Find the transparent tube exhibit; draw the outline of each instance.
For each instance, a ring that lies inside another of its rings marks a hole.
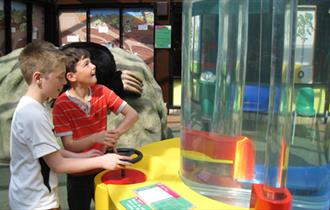
[[[286,187],[288,166],[292,129],[292,113],[294,58],[295,40],[295,30],[296,10],[297,6],[295,0],[288,0],[284,1],[269,1],[271,10],[272,21],[270,45],[271,49],[270,66],[269,103],[267,119],[267,127],[265,135],[266,144],[265,145],[264,183],[260,188],[262,195],[274,206],[276,201],[281,203],[278,207],[286,209],[291,209],[292,199],[291,194]],[[257,189],[255,184],[253,190]],[[266,5],[262,5],[261,10]]]
[[[254,1],[242,0],[186,0],[183,5],[182,86],[182,96],[181,165],[180,175],[183,181],[194,190],[208,197],[233,205],[244,207],[250,207],[252,184],[263,184],[262,189],[264,195],[270,200],[280,200],[285,198],[289,150],[292,131],[292,114],[293,80],[296,1],[292,0],[279,1],[275,0]],[[248,46],[253,53],[258,54],[256,61],[256,79],[266,70],[268,76],[263,83],[259,81],[252,93],[259,95],[258,101],[261,97],[264,86],[268,95],[267,106],[263,111],[260,104],[255,111],[248,110],[244,103],[248,88],[246,71],[247,65]],[[243,128],[243,122],[246,117],[246,109],[254,118],[255,132],[245,132]],[[257,37],[249,37],[255,27],[258,31]],[[257,18],[258,22],[248,18]],[[248,26],[253,23],[253,27]]]
[[[185,183],[195,190],[209,197],[232,204],[247,207],[250,197],[250,183],[244,181],[253,179],[254,169],[254,159],[253,142],[248,138],[241,135],[242,117],[242,98],[245,76],[245,66],[247,42],[248,6],[248,0],[232,0],[220,1],[216,0],[192,1],[184,1],[183,10],[183,67],[182,118],[183,126],[181,134],[181,147],[182,163],[181,176]]]

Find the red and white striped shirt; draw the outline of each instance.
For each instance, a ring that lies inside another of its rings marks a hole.
[[[127,103],[118,96],[111,90],[104,86],[96,84],[90,88],[91,96],[89,104],[85,104],[73,97],[69,95],[68,91],[62,94],[57,98],[52,112],[53,114],[53,119],[55,130],[56,135],[61,137],[64,136],[68,136],[72,135],[73,140],[77,140],[84,137],[107,129],[107,115],[109,110],[117,114],[120,113]],[[99,144],[94,144],[93,146],[84,150],[87,151],[91,149],[98,149],[102,151],[103,145]]]

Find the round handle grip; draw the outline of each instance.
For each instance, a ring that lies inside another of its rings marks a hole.
[[[118,155],[119,154],[125,156],[130,156],[134,154],[137,155],[136,157],[131,160],[124,160],[131,163],[136,163],[140,161],[143,157],[143,154],[138,150],[131,148],[117,148]]]

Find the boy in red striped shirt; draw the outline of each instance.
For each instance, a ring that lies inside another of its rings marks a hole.
[[[92,149],[98,149],[104,153],[107,149],[115,146],[117,141],[120,136],[133,126],[138,119],[138,115],[135,110],[111,90],[104,86],[96,84],[97,81],[95,71],[95,65],[91,63],[89,51],[79,48],[68,48],[63,51],[67,57],[66,72],[66,77],[71,87],[57,98],[53,108],[53,118],[56,135],[61,137],[64,147],[68,150],[75,152],[86,152]],[[71,210],[81,210],[90,209],[90,203],[94,196],[94,177],[99,171],[94,170],[78,174],[68,174],[67,179],[68,203]],[[124,115],[123,119],[116,129],[112,130],[107,130],[107,117],[108,111]]]

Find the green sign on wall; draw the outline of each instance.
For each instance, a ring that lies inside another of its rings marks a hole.
[[[155,28],[155,48],[171,48],[171,26],[167,25],[156,25]]]

